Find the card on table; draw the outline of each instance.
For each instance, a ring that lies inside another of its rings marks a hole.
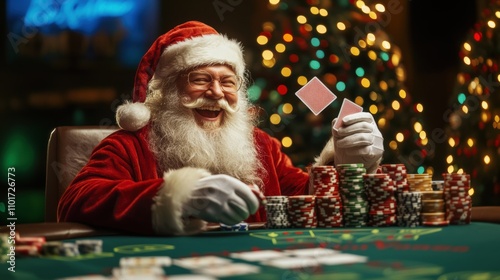
[[[261,261],[270,259],[275,258],[280,258],[286,256],[283,252],[279,251],[269,250],[257,250],[259,251],[255,251],[239,252],[230,254],[230,257],[235,258],[242,259],[248,261]]]
[[[223,277],[240,275],[251,274],[260,272],[260,266],[243,263],[230,263],[223,265],[206,267],[195,270],[198,273],[209,275],[217,277]]]
[[[188,274],[182,274],[178,275],[169,275],[167,279],[170,280],[217,280],[217,278],[207,275]],[[107,280],[109,280],[108,278]]]
[[[306,257],[283,257],[285,258],[272,259],[265,261],[261,262],[261,265],[262,264],[279,268],[284,269],[298,269],[306,267],[311,267],[318,266],[320,265],[316,258]]]
[[[325,248],[318,247],[316,248],[309,248],[297,249],[287,250],[283,251],[287,254],[299,257],[316,257],[340,253],[341,252],[336,250]]]
[[[309,82],[296,92],[296,96],[316,115],[320,113],[330,104],[338,97],[326,87],[317,77],[313,77]]]
[[[217,256],[207,255],[209,256],[190,257],[175,259],[174,259],[173,263],[178,266],[188,269],[196,269],[202,267],[214,266],[218,266],[231,263],[232,262],[230,259],[218,257]]]
[[[120,266],[123,267],[139,267],[158,266],[162,266],[166,267],[171,265],[172,264],[172,260],[169,256],[158,257],[154,256],[156,257],[122,257],[120,260]]]
[[[336,265],[345,264],[362,263],[367,262],[368,257],[360,255],[351,254],[345,253],[342,253],[338,254],[333,254],[329,255],[321,256],[315,259],[321,264],[326,265]]]
[[[340,111],[334,126],[332,127],[336,130],[342,126],[343,124],[343,118],[346,116],[363,111],[363,108],[355,103],[346,98],[344,98]]]

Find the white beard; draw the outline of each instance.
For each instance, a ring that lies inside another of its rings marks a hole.
[[[161,172],[189,166],[207,169],[213,174],[225,174],[230,175],[248,184],[254,183],[262,187],[262,181],[258,176],[263,172],[253,138],[254,118],[247,111],[249,107],[249,102],[240,98],[237,110],[221,112],[225,115],[219,129],[204,129],[196,123],[192,109],[186,107],[177,90],[173,92],[165,92],[160,96],[156,91],[156,100],[151,100],[147,103],[152,112],[152,124],[149,137],[151,149],[155,155]]]

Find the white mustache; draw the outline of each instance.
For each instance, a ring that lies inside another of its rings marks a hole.
[[[231,114],[234,114],[238,110],[237,106],[236,108],[231,107],[225,99],[213,100],[207,99],[202,97],[192,101],[190,101],[189,97],[184,96],[181,100],[182,105],[186,107],[186,108],[193,109],[204,107],[218,107],[222,109]]]

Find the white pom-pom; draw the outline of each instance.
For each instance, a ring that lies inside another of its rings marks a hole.
[[[119,106],[116,113],[116,119],[118,126],[125,130],[130,131],[136,131],[147,125],[150,119],[151,114],[149,108],[143,103],[131,103],[129,102]]]

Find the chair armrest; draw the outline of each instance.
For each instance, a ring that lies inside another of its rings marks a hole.
[[[52,223],[38,223],[16,224],[15,229],[16,233],[23,237],[44,237],[48,241],[69,239],[76,238],[111,235],[119,235],[118,232],[102,229],[98,229],[79,223],[58,223],[54,222]],[[0,229],[0,233],[10,233],[11,229],[7,226],[2,226]]]
[[[483,222],[496,223],[500,223],[500,206],[474,206],[472,207],[471,220],[474,221]]]

